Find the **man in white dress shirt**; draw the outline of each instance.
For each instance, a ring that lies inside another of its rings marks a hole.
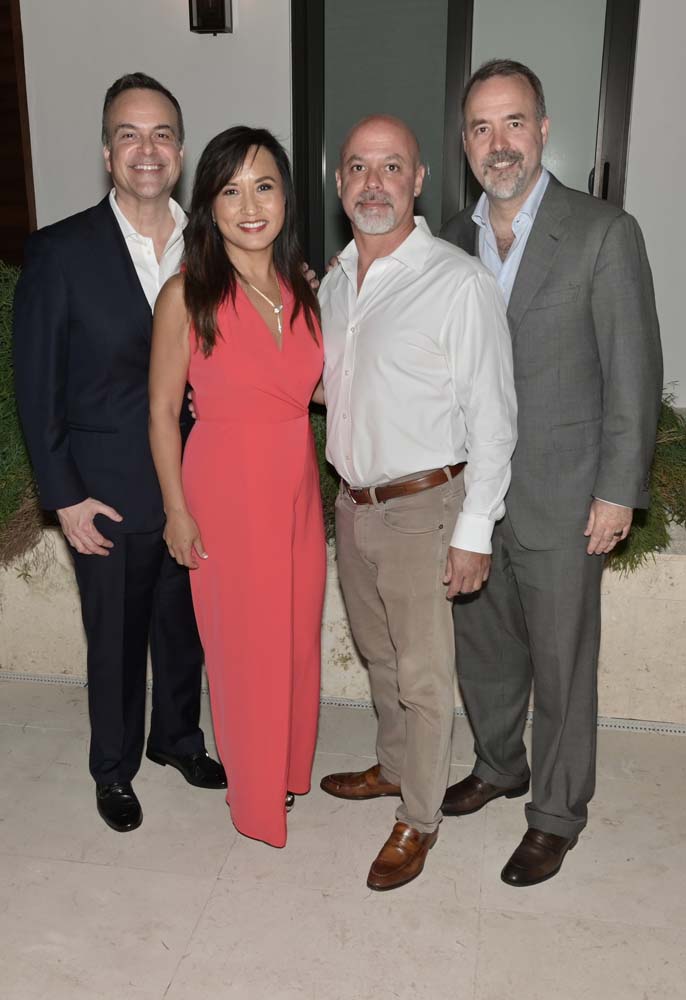
[[[354,637],[368,664],[373,699],[378,715],[377,764],[366,771],[325,776],[321,788],[336,797],[359,800],[389,795],[402,797],[393,831],[370,869],[367,885],[374,890],[394,889],[419,875],[437,834],[448,776],[453,712],[454,645],[450,599],[479,590],[489,574],[492,526],[503,514],[516,435],[516,411],[510,342],[502,299],[492,275],[477,260],[431,236],[423,219],[413,217],[414,200],[421,190],[424,174],[416,138],[403,121],[375,115],[354,126],[344,143],[336,176],[339,196],[355,237],[340,255],[340,266],[325,276],[320,292],[325,350],[324,388],[328,412],[327,455],[343,479],[335,513],[339,574]]]
[[[144,742],[147,647],[150,639],[153,676],[152,714],[146,755],[158,764],[175,766],[192,785],[210,788],[226,787],[224,769],[207,755],[199,723],[202,650],[195,625],[187,571],[169,557],[162,537],[164,510],[148,442],[148,370],[153,307],[160,285],[178,270],[183,250],[184,212],[170,197],[181,173],[184,134],[180,106],[171,93],[154,79],[138,72],[118,79],[107,92],[103,110],[103,152],[114,188],[99,204],[30,236],[15,302],[15,368],[17,401],[44,509],[55,510],[73,556],[88,644],[87,672],[91,728],[90,769],[95,782],[98,813],[113,830],[126,833],[140,825],[143,813],[131,783],[140,765]]]

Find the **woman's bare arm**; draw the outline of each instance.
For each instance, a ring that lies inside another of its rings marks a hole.
[[[178,274],[168,280],[158,296],[154,313],[149,382],[150,409],[149,428],[151,449],[162,493],[167,521],[164,536],[171,555],[181,564],[193,568],[198,568],[192,549],[202,558],[206,557],[198,529],[187,508],[181,479],[181,440],[179,417],[186,384],[190,356],[189,333],[189,321],[184,302],[183,289],[183,275]]]

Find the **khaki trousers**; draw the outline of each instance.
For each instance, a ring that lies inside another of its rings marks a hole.
[[[385,778],[401,787],[402,801],[395,818],[426,834],[435,830],[441,819],[440,807],[448,781],[454,705],[453,685],[455,661],[451,603],[446,598],[446,586],[442,583],[449,544],[464,497],[463,472],[449,482],[417,494],[374,504],[356,505],[342,487],[336,502],[336,530],[339,576],[354,639],[368,665],[372,696],[378,716],[377,757]]]

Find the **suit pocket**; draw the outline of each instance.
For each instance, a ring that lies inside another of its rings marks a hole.
[[[560,425],[552,428],[552,437],[554,448],[557,452],[580,450],[595,447],[599,444],[602,430],[601,419],[599,418],[594,420],[565,425]]]
[[[546,309],[573,303],[578,299],[580,289],[579,285],[569,284],[567,285],[544,289],[535,297],[529,306],[529,311]]]

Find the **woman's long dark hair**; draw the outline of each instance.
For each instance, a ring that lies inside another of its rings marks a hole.
[[[218,134],[208,143],[199,160],[194,180],[189,222],[184,232],[185,250],[185,275],[184,290],[185,302],[200,348],[205,356],[210,356],[217,339],[217,310],[227,296],[235,303],[236,285],[236,270],[227,255],[221,234],[213,222],[212,209],[214,199],[241,169],[251,149],[263,147],[274,157],[281,179],[285,198],[285,214],[283,228],[274,242],[273,259],[277,274],[290,288],[295,300],[293,319],[303,310],[310,333],[317,340],[316,320],[320,317],[317,300],[302,271],[303,259],[297,236],[295,217],[295,195],[288,158],[284,149],[268,130],[237,126]]]

